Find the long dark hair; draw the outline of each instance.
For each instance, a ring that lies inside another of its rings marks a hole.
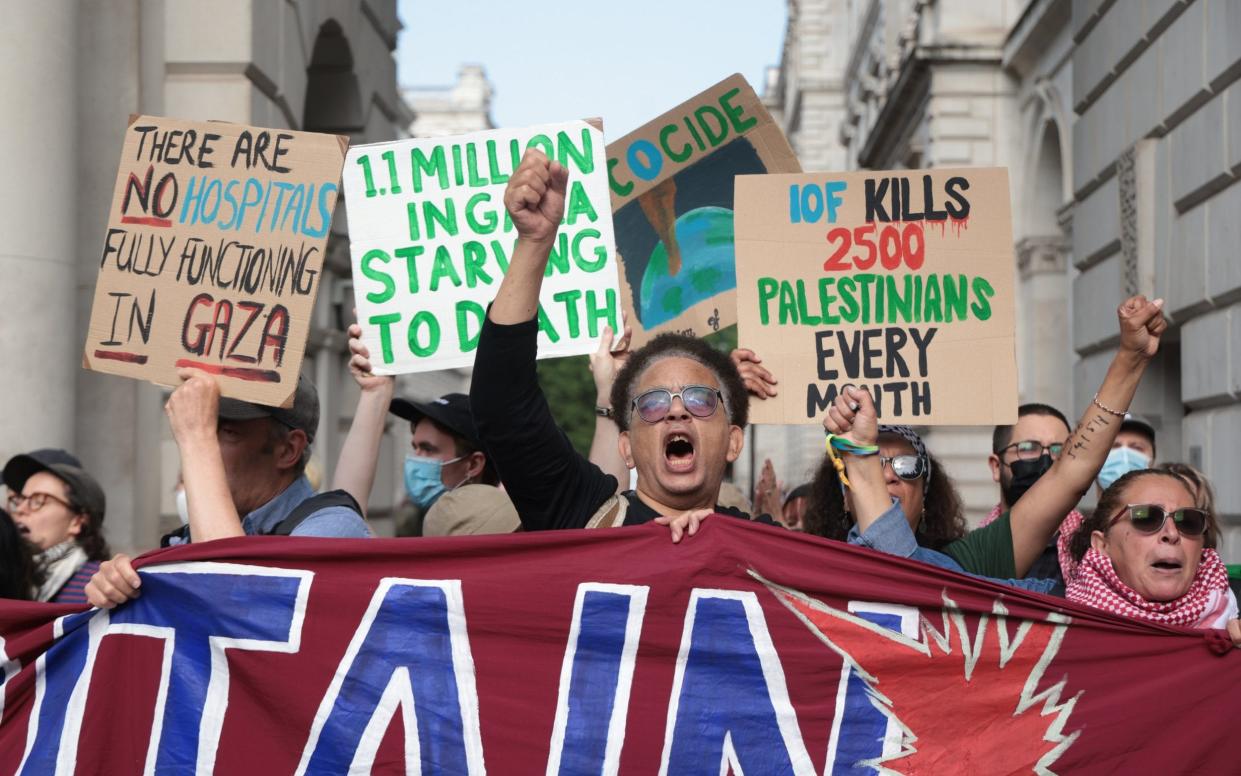
[[[45,573],[35,558],[36,551],[20,533],[8,512],[0,508],[0,598],[27,600],[33,600],[36,590],[44,581]]]
[[[1080,562],[1086,552],[1091,546],[1091,536],[1094,531],[1107,532],[1109,520],[1127,503],[1125,495],[1131,483],[1139,479],[1147,477],[1162,477],[1177,483],[1193,497],[1193,489],[1182,475],[1162,469],[1142,469],[1129,472],[1119,478],[1103,492],[1093,512],[1084,520],[1070,541],[1069,552],[1075,562]]]
[[[931,477],[924,494],[924,510],[922,519],[915,532],[918,545],[937,551],[966,534],[966,527],[961,500],[953,482],[940,461],[928,452],[927,456],[931,463]],[[825,457],[813,480],[805,517],[806,532],[844,542],[855,521],[845,507],[842,485],[831,460]]]

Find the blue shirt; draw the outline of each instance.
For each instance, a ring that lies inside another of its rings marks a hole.
[[[926,563],[960,573],[966,573],[959,563],[948,555],[919,546],[897,499],[892,497],[892,505],[863,533],[859,533],[856,524],[851,528],[847,539],[849,543],[867,547],[898,556]],[[979,578],[1035,592],[1049,594],[1055,592],[1059,584],[1054,579],[999,579],[970,574]]]
[[[243,517],[242,526],[246,535],[268,534],[301,503],[316,494],[306,477],[302,475],[279,494],[263,505]],[[292,530],[291,536],[309,536],[327,538],[369,538],[371,533],[364,520],[355,512],[347,507],[331,506],[315,511]]]

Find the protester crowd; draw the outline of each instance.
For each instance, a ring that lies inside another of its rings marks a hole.
[[[350,326],[351,373],[362,391],[329,491],[317,494],[305,474],[320,412],[315,386],[302,377],[290,408],[274,408],[221,397],[214,377],[186,369],[165,407],[180,456],[185,526],[163,538],[163,546],[245,535],[363,538],[372,535],[365,518],[388,414],[410,423],[410,449],[402,471],[408,498],[426,514],[423,533],[429,536],[628,526],[652,521],[668,527],[673,543],[695,534],[704,518],[751,520],[844,542],[1056,596],[1137,620],[1226,631],[1241,646],[1237,604],[1216,548],[1219,534],[1210,482],[1188,464],[1156,461],[1155,431],[1126,412],[1166,327],[1161,302],[1132,297],[1118,309],[1119,348],[1103,381],[1074,426],[1058,409],[1039,403],[1022,405],[1015,425],[995,427],[988,464],[999,487],[998,504],[979,528],[967,530],[960,496],[946,468],[911,427],[880,424],[870,394],[850,387],[838,395],[825,418],[826,452],[810,483],[781,483],[768,462],[750,503],[729,490],[725,473],[741,454],[750,404],[776,396],[780,386],[756,352],[722,353],[700,339],[664,333],[631,353],[628,332],[606,332],[591,365],[597,390],[595,438],[588,458],[577,452],[556,423],[536,377],[537,309],[546,263],[564,211],[567,171],[535,150],[528,153],[508,184],[504,202],[518,236],[507,273],[482,325],[469,395],[451,393],[427,403],[394,396],[394,379],[373,374],[360,327]],[[103,489],[74,456],[47,448],[11,458],[3,467],[8,511],[0,515],[0,596],[111,607],[138,595],[142,581],[126,555],[112,556],[103,537],[106,504]],[[1094,486],[1098,504],[1086,515],[1076,507]]]

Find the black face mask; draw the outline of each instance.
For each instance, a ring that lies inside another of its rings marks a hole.
[[[1003,490],[1005,501],[1009,508],[1013,507],[1016,503],[1034,484],[1039,478],[1051,468],[1053,462],[1049,454],[1044,453],[1039,459],[1028,461],[1022,460],[1014,461],[1009,467],[1012,475],[1010,480]]]

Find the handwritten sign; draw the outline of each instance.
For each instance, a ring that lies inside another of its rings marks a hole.
[[[194,122],[135,115],[126,130],[85,347],[85,368],[176,386],[178,367],[195,367],[216,375],[224,395],[273,406],[291,404],[301,364],[347,143],[345,137],[212,122]]]
[[[735,74],[607,147],[608,167],[621,268],[621,290],[627,316],[634,329],[634,341],[640,344],[662,331],[674,331],[702,337],[736,323],[736,279],[733,240],[733,180],[736,175],[799,172],[801,168],[791,147],[743,76]]]
[[[917,424],[1008,424],[1016,421],[1017,393],[1014,330],[1014,267],[1007,171],[1001,167],[880,172],[742,176],[736,180],[739,330],[740,346],[754,349],[781,382],[777,399],[751,403],[751,419],[760,423],[806,423],[820,421],[843,385],[863,385],[873,393],[883,421]]]
[[[495,297],[518,236],[502,202],[505,187],[527,148],[537,148],[570,170],[565,212],[548,264],[538,309],[540,357],[577,355],[594,351],[604,324],[616,330],[620,317],[612,220],[607,208],[607,179],[601,131],[585,122],[496,130],[444,138],[407,140],[354,147],[349,153],[344,174],[358,315],[376,374],[398,374],[472,365],[487,304]]]

